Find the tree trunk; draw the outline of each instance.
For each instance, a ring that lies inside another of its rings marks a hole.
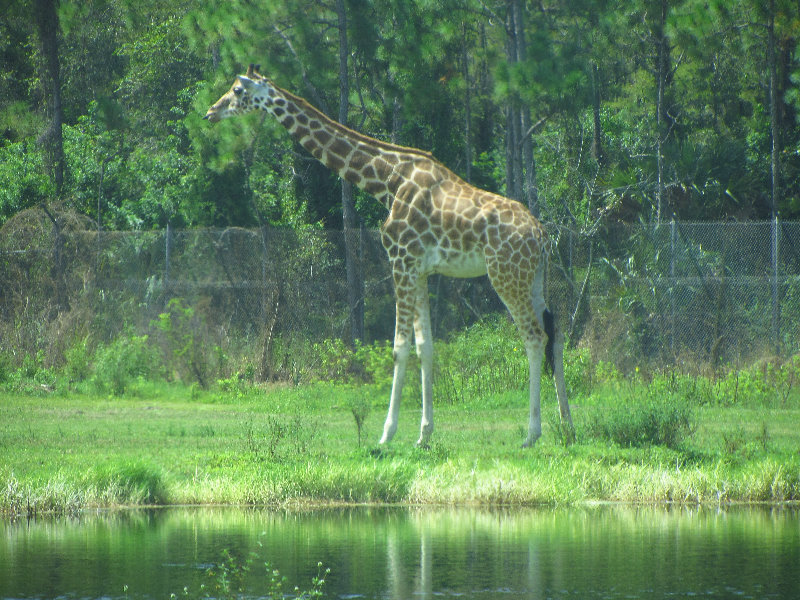
[[[536,183],[536,167],[533,152],[533,144],[531,124],[530,108],[520,101],[519,106],[519,127],[520,133],[518,142],[521,146],[522,198],[523,203],[527,205],[532,214],[538,216],[538,191]],[[524,3],[520,0],[514,0],[513,4],[515,33],[514,38],[517,49],[516,54],[518,62],[525,62],[527,58],[527,48],[525,36],[525,26]]]
[[[35,18],[42,48],[42,54],[46,67],[46,72],[42,78],[45,82],[45,95],[50,97],[50,110],[51,123],[41,137],[46,149],[51,166],[56,198],[60,198],[63,186],[64,166],[62,127],[63,117],[61,99],[60,64],[58,50],[58,40],[59,22],[56,8],[57,0],[35,0]]]
[[[512,92],[507,110],[506,152],[507,156],[507,195],[525,204],[533,214],[538,216],[538,192],[536,184],[536,168],[533,150],[530,110],[521,100],[517,92]],[[508,38],[506,48],[507,59],[511,65],[525,61],[527,51],[525,37],[524,4],[521,0],[509,0],[507,11],[507,22],[506,27]]]
[[[769,92],[770,114],[771,146],[771,188],[770,211],[773,219],[777,214],[780,197],[780,165],[779,161],[780,145],[780,124],[778,102],[778,87],[776,63],[775,18],[775,0],[770,0],[769,6],[768,43]]]
[[[519,113],[517,95],[512,90],[509,95],[508,104],[506,111],[506,195],[519,201],[523,200],[521,192],[521,163],[519,137]],[[513,66],[518,60],[516,36],[516,27],[514,21],[515,14],[514,5],[517,0],[510,0],[507,12],[507,21],[506,28],[507,34],[506,53],[508,62]]]
[[[656,223],[661,224],[661,214],[665,195],[663,145],[667,134],[666,125],[665,100],[664,96],[667,83],[668,69],[668,41],[665,30],[668,7],[668,0],[661,0],[655,41],[657,47],[656,62],[657,93],[656,104],[656,120],[657,124],[656,131],[657,179],[656,202]]]
[[[363,286],[360,265],[360,257],[358,252],[360,231],[357,226],[357,220],[354,205],[352,184],[342,179],[342,207],[348,296],[351,343],[364,338],[364,319]],[[347,25],[347,18],[344,0],[337,0],[336,9],[338,18],[339,38],[339,81],[340,87],[339,122],[346,126],[348,118],[349,94]]]
[[[465,180],[471,183],[471,168],[472,158],[471,135],[471,85],[469,65],[469,54],[467,44],[467,26],[465,22],[462,26],[463,39],[462,37],[462,51],[463,73],[465,89],[465,103],[464,124]]]

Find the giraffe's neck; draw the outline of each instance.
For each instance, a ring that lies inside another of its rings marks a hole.
[[[261,84],[264,90],[263,99],[255,98],[255,105],[271,113],[307,151],[329,168],[378,199],[390,210],[394,199],[410,195],[419,185],[414,179],[425,178],[424,184],[430,186],[436,180],[455,176],[426,152],[417,149],[403,147],[378,140],[357,132],[335,121],[300,97],[278,87],[265,78]]]

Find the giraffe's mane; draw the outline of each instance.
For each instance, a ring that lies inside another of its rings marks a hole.
[[[311,111],[318,115],[321,120],[325,121],[328,125],[345,134],[351,138],[362,142],[371,146],[375,146],[381,149],[401,153],[417,155],[435,162],[445,168],[430,152],[416,148],[399,145],[377,139],[350,128],[342,124],[328,116],[305,99],[278,86],[270,79],[261,75],[256,73],[261,79],[265,80],[289,100],[297,104],[300,108]]]

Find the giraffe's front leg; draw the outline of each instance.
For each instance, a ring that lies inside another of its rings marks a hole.
[[[425,448],[428,444],[434,428],[433,419],[433,386],[432,382],[433,360],[433,343],[427,282],[426,278],[420,278],[417,289],[416,316],[414,323],[416,351],[420,359],[421,368],[422,410],[420,436],[417,445]]]
[[[407,294],[401,295],[396,291],[398,295],[396,309],[396,323],[393,352],[394,368],[392,388],[388,412],[382,436],[379,443],[383,445],[391,441],[398,427],[399,415],[402,392],[410,350],[410,339],[414,314],[413,297],[409,298]],[[396,290],[405,289],[399,286],[396,278]]]
[[[393,353],[394,363],[394,370],[392,388],[388,412],[384,426],[383,433],[379,443],[382,445],[390,442],[396,432],[398,426],[400,406],[402,393],[410,349],[410,341],[408,335],[400,335],[396,332],[394,343]]]

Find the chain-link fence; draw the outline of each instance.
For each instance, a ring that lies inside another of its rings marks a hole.
[[[192,324],[203,343],[229,353],[236,351],[250,355],[264,377],[291,377],[292,354],[323,339],[348,338],[351,332],[343,235],[340,231],[226,228],[182,231],[102,232],[88,230],[89,222],[68,214],[46,214],[37,210],[24,212],[5,224],[0,235],[0,351],[15,357],[38,352],[44,360],[57,365],[77,339],[106,344],[122,333],[146,334],[174,297],[193,312]],[[549,302],[573,343],[588,346],[596,359],[611,360],[625,370],[644,362],[663,367],[678,364],[742,363],[769,356],[800,352],[800,223],[750,223],[668,223],[661,225],[616,225],[585,232],[562,226],[547,227],[558,243],[548,280]],[[377,230],[353,231],[361,279],[356,296],[363,305],[365,340],[392,339],[394,324],[394,298],[389,268]],[[440,339],[503,307],[486,278],[459,280],[435,276],[429,279],[434,333]]]
[[[557,227],[559,257],[553,262],[559,274],[551,279],[551,302],[571,309],[566,326],[592,348],[596,356],[629,367],[645,362],[666,366],[677,364],[693,365],[744,364],[766,357],[791,355],[800,351],[800,223],[772,222],[681,223],[673,221],[659,225],[613,225],[588,235]]]

